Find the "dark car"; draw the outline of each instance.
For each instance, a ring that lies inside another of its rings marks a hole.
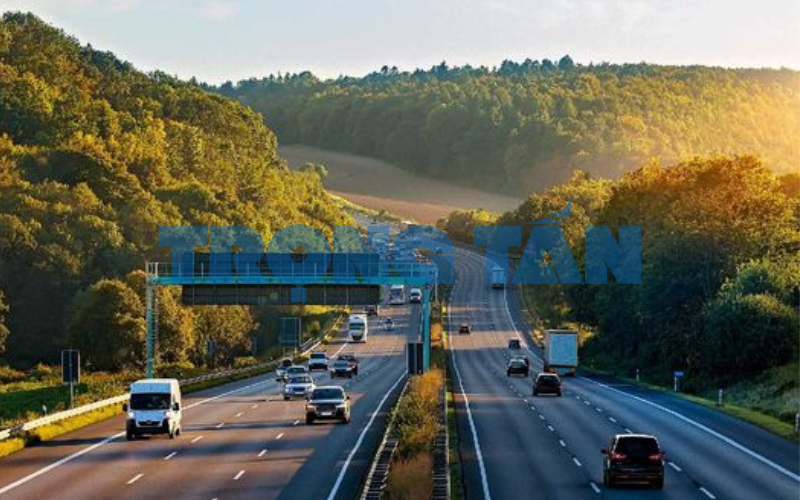
[[[508,342],[508,349],[516,350],[520,350],[521,348],[521,344],[519,339],[510,339]]]
[[[336,360],[331,366],[330,370],[331,378],[341,377],[352,378],[354,374],[353,369],[349,362],[345,360]]]
[[[306,406],[306,423],[310,425],[316,421],[326,419],[339,420],[345,423],[350,423],[350,396],[345,393],[344,389],[338,386],[322,386],[314,389],[308,399]]]
[[[533,396],[537,396],[541,394],[554,394],[559,397],[562,396],[562,390],[561,381],[558,375],[550,373],[539,373],[536,378],[533,385]]]
[[[524,377],[528,377],[530,368],[529,363],[527,359],[522,357],[514,357],[509,360],[507,367],[507,376],[509,377],[515,374],[521,375]]]
[[[359,362],[354,354],[346,353],[348,354],[340,354],[336,360],[342,360],[348,362],[352,370],[352,375],[358,375],[358,370]]]
[[[663,489],[664,479],[665,454],[656,438],[650,435],[634,434],[619,434],[612,438],[608,449],[601,450],[604,456],[603,467],[603,481],[606,486],[612,487],[622,482],[645,482],[657,489]]]
[[[368,305],[364,307],[364,313],[368,316],[376,316],[379,314],[378,310],[378,306],[374,305]]]
[[[471,334],[471,329],[470,325],[466,323],[462,323],[460,326],[459,330],[459,334]]]

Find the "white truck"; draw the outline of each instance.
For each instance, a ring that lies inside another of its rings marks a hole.
[[[130,441],[142,435],[166,434],[173,439],[181,433],[182,425],[181,391],[178,381],[174,379],[145,379],[134,382],[130,387],[130,401],[122,406],[126,414],[126,439]]]
[[[348,332],[351,342],[366,342],[368,334],[368,320],[366,314],[351,314],[348,319]]]
[[[576,331],[568,330],[546,330],[544,333],[544,371],[556,373],[560,375],[574,376],[578,363],[578,337]]]
[[[503,289],[506,284],[506,279],[504,270],[499,266],[494,266],[491,271],[490,276],[490,285],[492,289]]]

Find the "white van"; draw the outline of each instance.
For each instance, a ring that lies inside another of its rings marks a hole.
[[[176,379],[144,379],[132,383],[130,389],[130,400],[123,407],[127,414],[126,425],[126,439],[131,440],[141,435],[166,434],[172,439],[181,433],[182,407],[180,386]]]

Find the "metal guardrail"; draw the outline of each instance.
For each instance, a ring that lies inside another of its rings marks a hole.
[[[393,409],[385,430],[381,443],[368,471],[367,477],[360,496],[360,500],[381,500],[388,479],[392,458],[397,447],[399,439],[393,433],[396,414],[397,414],[397,404]],[[401,401],[408,388],[410,378],[407,378],[397,402]]]
[[[129,398],[129,393],[94,402],[71,409],[58,412],[35,419],[0,431],[0,441],[19,436],[34,429],[110,406],[125,403]],[[179,380],[179,385],[184,386],[210,380],[218,379],[276,366],[277,362],[271,361],[266,363],[240,368],[219,371],[192,378]],[[300,345],[300,355],[306,354],[320,345],[327,334],[319,338],[313,338]],[[331,330],[338,328],[340,321],[336,320]]]

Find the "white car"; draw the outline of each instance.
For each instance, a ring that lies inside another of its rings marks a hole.
[[[393,331],[394,329],[394,323],[393,319],[391,317],[384,319],[384,326],[385,330],[389,331]]]
[[[326,351],[315,351],[311,353],[308,363],[308,367],[309,371],[319,370],[328,371],[329,365],[328,357]]]
[[[292,358],[288,357],[284,357],[279,364],[276,370],[276,379],[279,381],[285,381],[286,372],[288,368],[294,365]]]
[[[316,386],[311,376],[307,375],[301,375],[297,376],[294,376],[290,378],[284,387],[284,392],[283,394],[284,400],[289,400],[295,397],[307,397],[316,387]]]

